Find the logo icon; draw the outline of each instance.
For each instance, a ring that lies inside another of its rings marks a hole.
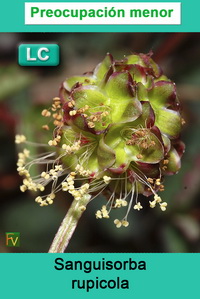
[[[55,66],[59,65],[60,61],[60,49],[58,45],[56,44],[20,44],[18,48],[18,61],[19,65],[24,66]]]
[[[20,245],[20,233],[18,232],[6,232],[6,246],[9,247],[19,247]]]

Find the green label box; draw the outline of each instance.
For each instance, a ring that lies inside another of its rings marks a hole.
[[[5,243],[7,247],[19,247],[20,245],[20,233],[18,232],[6,232],[6,235],[5,233],[6,238]]]
[[[21,44],[18,48],[18,61],[19,65],[24,66],[55,66],[59,65],[60,59],[60,55],[59,46],[56,44]]]

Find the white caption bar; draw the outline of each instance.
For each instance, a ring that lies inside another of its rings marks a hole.
[[[181,2],[136,2],[130,3],[108,2],[110,3],[102,2],[60,2],[27,2],[25,5],[25,24],[30,25],[169,25],[177,25],[181,24]]]

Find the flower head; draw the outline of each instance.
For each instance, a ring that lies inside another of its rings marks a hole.
[[[85,194],[91,194],[91,200],[103,191],[106,195],[108,200],[106,205],[96,212],[96,218],[108,218],[112,208],[127,208],[123,219],[114,221],[117,227],[128,226],[127,218],[131,207],[139,211],[144,207],[138,201],[138,193],[147,196],[154,195],[154,200],[149,202],[151,209],[159,204],[162,211],[166,210],[167,203],[163,202],[156,192],[164,190],[163,179],[165,175],[176,174],[180,168],[180,160],[184,150],[184,145],[179,138],[182,125],[182,119],[179,111],[180,105],[177,97],[175,84],[164,75],[159,67],[152,59],[150,54],[133,54],[121,60],[114,60],[111,54],[107,54],[104,60],[93,71],[82,76],[76,76],[66,79],[61,86],[59,97],[54,98],[51,107],[42,111],[42,117],[51,118],[55,126],[52,139],[48,141],[49,152],[42,155],[33,161],[27,150],[19,154],[18,167],[19,174],[25,177],[21,190],[23,192],[28,190],[44,192],[47,184],[52,183],[51,193],[36,197],[36,201],[42,206],[52,204],[55,197],[55,193],[59,191],[68,192],[73,196],[75,200],[80,200]],[[30,169],[33,163],[46,164],[46,169],[37,177],[31,178]],[[23,135],[16,135],[16,143],[29,143]],[[48,124],[44,124],[43,129],[49,130]],[[84,183],[80,186],[76,184],[77,180]],[[58,182],[59,176],[64,179]]]

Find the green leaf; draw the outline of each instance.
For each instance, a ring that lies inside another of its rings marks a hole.
[[[115,153],[113,149],[106,144],[105,145],[104,138],[101,138],[99,142],[99,146],[97,152],[98,160],[100,167],[104,170],[110,167],[114,164],[115,160]]]
[[[162,72],[162,71],[159,66],[159,65],[155,63],[155,61],[151,58],[149,58],[149,64],[148,66],[152,68],[154,73],[155,77],[157,77],[157,78],[161,76]],[[148,55],[143,55],[146,56]]]
[[[146,66],[143,60],[139,55],[133,54],[134,55],[130,55],[126,57],[127,59],[127,63],[125,64],[138,64],[144,67]]]
[[[90,154],[89,159],[84,162],[83,165],[84,168],[90,170],[92,172],[98,172],[99,170],[99,163],[97,151],[97,148],[94,148],[96,149],[92,152],[91,150],[91,156]]]
[[[129,154],[129,152],[127,152],[126,148],[126,144],[124,140],[121,140],[121,141],[115,149],[116,161],[114,165],[113,166],[113,167],[118,168],[122,166],[126,167],[127,168],[131,160],[131,158]]]
[[[95,127],[93,129],[96,133],[104,131],[108,126],[111,122],[111,114],[110,107],[102,105],[103,106],[99,106],[92,108],[91,108],[85,113],[88,115],[87,122],[91,121],[89,117],[92,115],[97,117],[100,116],[100,118],[99,120],[94,122]],[[108,115],[105,115],[102,113],[107,112],[108,112]]]
[[[166,165],[167,169],[163,172],[168,175],[172,175],[177,173],[181,167],[181,161],[180,157],[175,149],[172,147],[170,151],[168,153],[167,158],[169,161],[170,162]]]
[[[135,80],[138,84],[139,82],[142,83],[146,88],[150,88],[152,85],[152,76],[149,76],[147,73],[147,69],[139,65],[133,65],[128,68],[129,73],[132,75],[134,82]]]
[[[132,78],[128,72],[121,72],[111,75],[105,87],[107,94],[110,99],[111,115],[113,123],[122,123],[134,121],[136,119],[141,115],[142,111],[142,107],[140,103],[134,95]]]
[[[83,116],[79,114],[71,117],[70,116],[70,121],[69,119],[68,124],[70,124],[74,130],[77,130],[77,128],[80,130],[84,131],[88,131],[88,128]]]
[[[81,83],[83,86],[86,85],[91,85],[95,83],[94,77],[90,76],[84,75],[86,76],[73,76],[69,78],[66,79],[63,83],[64,88],[68,91],[71,91],[72,87],[77,83]]]
[[[122,140],[122,132],[124,128],[124,125],[114,125],[110,127],[107,134],[105,136],[105,143],[109,145],[110,147],[114,149],[119,145]]]
[[[162,145],[158,138],[148,129],[145,130],[147,135],[146,139],[148,144],[153,141],[155,144],[146,149],[142,148],[140,141],[133,145],[128,145],[127,142],[131,137],[135,130],[129,127],[117,125],[112,127],[111,127],[108,133],[105,138],[105,143],[109,145],[115,152],[116,156],[116,165],[120,165],[124,163],[126,164],[132,161],[137,161],[145,163],[150,163],[154,164],[159,162],[163,159],[164,155],[164,150]],[[143,155],[138,159],[138,154]]]
[[[127,71],[125,72],[116,72],[112,74],[107,82],[105,87],[105,91],[106,91],[108,96],[113,99],[120,101],[130,100],[131,97],[132,99],[134,95],[133,88],[133,83],[131,75]]]
[[[62,129],[63,134],[62,135],[61,144],[65,144],[70,145],[74,143],[77,137],[77,133],[70,127],[66,126],[65,125]]]
[[[96,78],[97,82],[98,82],[102,81],[104,77],[108,71],[111,66],[113,62],[113,58],[111,54],[108,53],[102,62],[98,64],[94,71],[94,74]]]
[[[61,158],[63,164],[71,170],[69,171],[75,171],[75,169],[79,161],[77,155],[73,154],[75,155],[66,155]],[[64,153],[64,150],[62,150],[62,153]]]
[[[66,155],[62,157],[62,161],[66,166],[70,168],[71,171],[74,171],[77,164],[83,161],[83,166],[85,169],[89,169],[91,171],[98,171],[98,167],[97,152],[96,147],[97,149],[97,141],[93,135],[89,133],[84,132],[84,136],[82,133],[81,136],[81,142],[87,139],[88,143],[81,145],[80,149],[74,153],[70,155]],[[77,134],[73,128],[65,126],[63,132],[60,144],[61,147],[63,143],[71,146],[75,141],[77,141],[80,135],[80,130]],[[59,154],[65,155],[65,150],[61,148],[59,150]],[[87,154],[88,159],[84,159],[85,156],[86,156],[86,152]],[[82,161],[80,158],[82,155],[83,157]],[[86,150],[86,148],[87,144],[88,146]]]
[[[149,101],[148,97],[148,93],[147,90],[144,85],[140,82],[137,84],[137,96],[139,101]]]
[[[73,92],[72,90],[72,98],[74,99],[75,103],[75,107],[78,109],[83,107],[86,105],[87,105],[92,108],[109,104],[109,102],[105,95],[100,92],[97,87],[92,86],[88,87],[89,86],[86,86],[75,89]]]
[[[149,102],[148,101],[142,102],[141,101],[142,107],[142,114],[133,122],[129,125],[135,128],[139,127],[148,128],[153,126],[154,125],[155,117],[154,112]]]
[[[163,75],[162,75],[158,78],[154,79],[154,82],[165,81],[171,82],[171,81],[167,76]]]
[[[164,157],[164,150],[162,145],[158,138],[154,135],[156,134],[151,133],[150,130],[146,130],[147,138],[147,144],[150,144],[150,142],[154,142],[154,145],[150,146],[147,149],[143,148],[139,140],[138,144],[130,145],[126,145],[124,149],[131,159],[131,161],[137,161],[145,163],[150,163],[155,164],[161,161]],[[140,156],[141,154],[141,158]]]
[[[126,107],[124,104],[124,111],[125,112],[121,113],[123,111],[119,111],[116,106],[116,111],[115,115],[112,111],[112,120],[117,123],[124,123],[131,122],[138,118],[141,115],[142,111],[142,107],[140,103],[137,99],[132,99],[127,105]],[[122,104],[121,107],[122,109]]]
[[[165,81],[160,81],[156,83],[155,83],[154,87],[148,92],[148,97],[153,107],[157,108],[162,107],[168,107],[176,101],[176,91],[175,84],[171,82]]]
[[[113,125],[109,130],[107,135],[105,137],[105,143],[114,151],[115,155],[115,160],[116,160],[112,168],[117,168],[124,164],[129,164],[130,160],[130,158],[127,154],[125,150],[125,146],[126,146],[124,138],[122,136],[122,131],[124,127],[123,125]]]
[[[106,129],[111,122],[111,116],[110,111],[111,109],[109,105],[110,100],[102,93],[101,93],[97,87],[87,86],[77,88],[73,91],[71,95],[75,102],[75,107],[78,111],[78,109],[83,108],[87,105],[89,106],[89,109],[85,110],[84,113],[78,113],[74,116],[70,117],[70,125],[74,125],[82,130],[87,131],[93,132],[95,134],[99,134]],[[89,117],[96,117],[96,119],[94,122],[94,127],[90,128],[87,124],[94,121]],[[108,115],[103,115],[104,112],[109,112]]]
[[[159,108],[161,109],[154,109],[155,115],[155,126],[157,126],[163,134],[165,134],[170,138],[174,139],[178,137],[180,133],[181,129],[181,117],[179,113],[179,112],[169,109],[163,108]]]
[[[165,154],[168,153],[171,147],[171,142],[169,138],[163,134],[162,133],[162,138],[165,150]]]

